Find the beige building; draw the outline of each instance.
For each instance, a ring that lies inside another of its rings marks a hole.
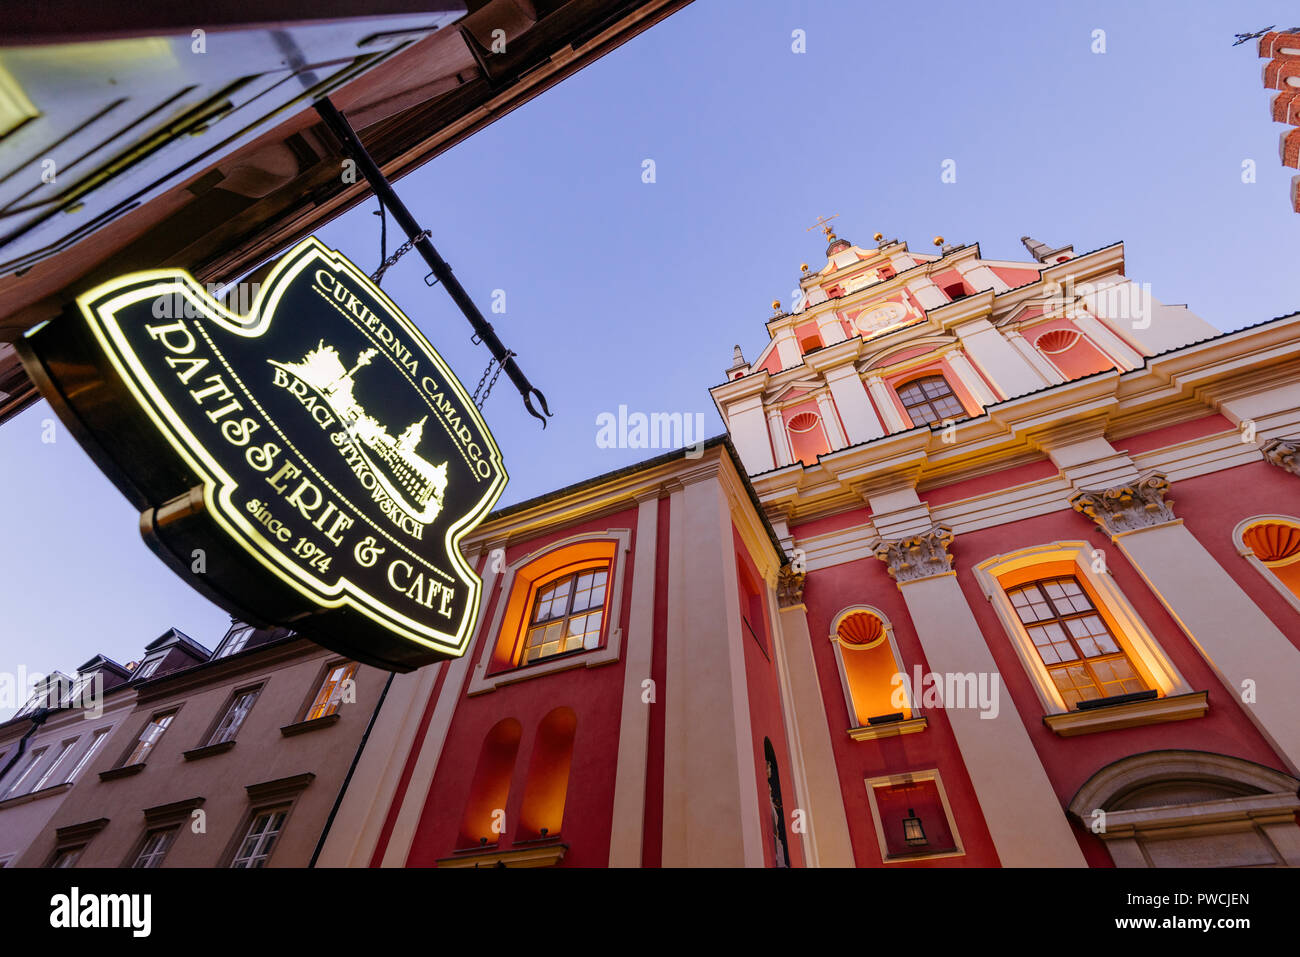
[[[284,629],[260,630],[236,622],[212,654],[174,630],[149,646],[120,697],[128,707],[104,711],[108,735],[56,800],[42,822],[24,821],[14,834],[40,832],[11,863],[28,867],[219,867],[308,866],[386,683],[387,673],[348,661]],[[54,742],[65,719],[61,714],[39,740]]]

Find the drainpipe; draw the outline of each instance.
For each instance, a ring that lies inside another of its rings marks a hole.
[[[307,867],[314,868],[326,842],[329,833],[378,716],[395,675],[394,671],[390,672],[366,728],[360,740],[350,766],[337,795]]]
[[[4,778],[12,768],[22,757],[26,752],[29,739],[39,728],[50,714],[50,709],[42,708],[30,717],[31,726],[24,734],[20,740],[16,751],[0,772],[0,779]]]

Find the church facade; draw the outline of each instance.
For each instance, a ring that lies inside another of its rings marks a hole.
[[[1082,253],[1025,238],[1029,259],[1003,262],[937,238],[932,254],[883,237],[861,247],[826,230],[825,265],[802,267],[792,303],[774,303],[762,346],[748,362],[740,345],[713,396],[728,434],[495,512],[464,544],[483,585],[478,633],[465,657],[395,678],[324,845],[321,866],[635,866],[1058,867],[1281,866],[1300,865],[1300,385],[1300,313],[1220,332],[1183,307],[1161,304],[1126,274],[1122,244]]]

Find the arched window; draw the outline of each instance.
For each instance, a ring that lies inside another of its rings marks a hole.
[[[1210,752],[1172,749],[1149,751],[1120,759],[1094,773],[1068,804],[1069,814],[1104,841],[1117,868],[1202,867],[1300,867],[1300,830],[1295,822],[1300,806],[1297,790],[1300,783],[1292,776],[1236,757]]]
[[[570,668],[595,666],[618,660],[621,644],[618,610],[623,605],[624,568],[633,543],[631,529],[612,528],[581,534],[543,546],[511,561],[499,574],[499,590],[490,619],[484,619],[483,630],[492,638],[483,642],[479,660],[466,688],[471,696],[492,690],[501,685]],[[485,581],[494,569],[489,565]]]
[[[868,606],[854,606],[837,615],[831,637],[835,648],[851,724],[849,732],[855,739],[861,740],[899,731],[919,731],[925,727],[924,719],[900,730],[899,724],[913,721],[916,716],[908,682],[893,637],[891,627],[880,612]]]
[[[575,712],[571,708],[562,706],[550,711],[540,723],[530,763],[522,806],[518,839],[533,840],[559,836],[561,830],[572,759],[577,720]]]
[[[774,867],[790,867],[790,861],[784,817],[783,801],[778,763],[770,739],[764,737],[764,746],[771,822],[775,852]]]
[[[1286,516],[1259,516],[1246,520],[1237,527],[1234,536],[1239,552],[1295,607],[1300,611],[1300,520]]]
[[[1067,708],[1073,709],[1081,702],[1142,692],[1149,689],[1077,578],[1070,575],[1035,580],[1006,591],[1038,654]]]
[[[506,826],[505,815],[511,780],[522,733],[522,726],[516,719],[506,718],[494,725],[485,738],[474,774],[459,835],[461,848],[496,844]]]
[[[897,394],[914,426],[939,422],[945,419],[960,418],[967,414],[943,375],[931,374],[911,381],[898,387]]]

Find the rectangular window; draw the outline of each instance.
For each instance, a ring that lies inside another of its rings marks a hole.
[[[1067,576],[1038,581],[1010,589],[1006,592],[1068,710],[1073,709],[1081,702],[1147,690],[1145,683],[1075,577]]]
[[[212,745],[223,743],[234,739],[256,700],[261,690],[260,686],[255,688],[245,690],[237,693],[215,729],[207,744]]]
[[[20,772],[9,787],[4,793],[3,798],[14,797],[26,793],[24,785],[31,777],[32,773],[45,755],[47,748],[42,747],[32,751],[28,756],[26,761],[22,764]]]
[[[112,728],[104,728],[95,732],[93,737],[86,751],[71,770],[62,783],[72,782],[97,752],[100,747],[106,740]]]
[[[231,868],[259,868],[264,866],[271,855],[274,845],[284,826],[287,810],[282,808],[259,812],[255,815],[231,864]]]
[[[178,826],[166,827],[148,831],[140,851],[132,865],[133,868],[155,868],[160,867],[179,830]]]
[[[85,844],[76,846],[61,848],[57,851],[49,866],[52,868],[71,868],[75,866],[85,848]]]
[[[342,700],[348,683],[352,680],[357,667],[355,662],[345,662],[330,668],[304,720],[309,721],[335,714]]]
[[[73,738],[63,742],[55,758],[34,786],[33,791],[38,791],[44,788],[52,780],[54,774],[71,751],[77,739]]]
[[[173,711],[156,715],[152,718],[143,730],[136,744],[126,759],[122,762],[122,766],[127,766],[143,763],[148,755],[157,744],[171,723],[175,715]]]
[[[598,648],[601,640],[609,568],[598,568],[581,571],[544,586],[536,596],[523,651],[523,665],[569,652]]]

